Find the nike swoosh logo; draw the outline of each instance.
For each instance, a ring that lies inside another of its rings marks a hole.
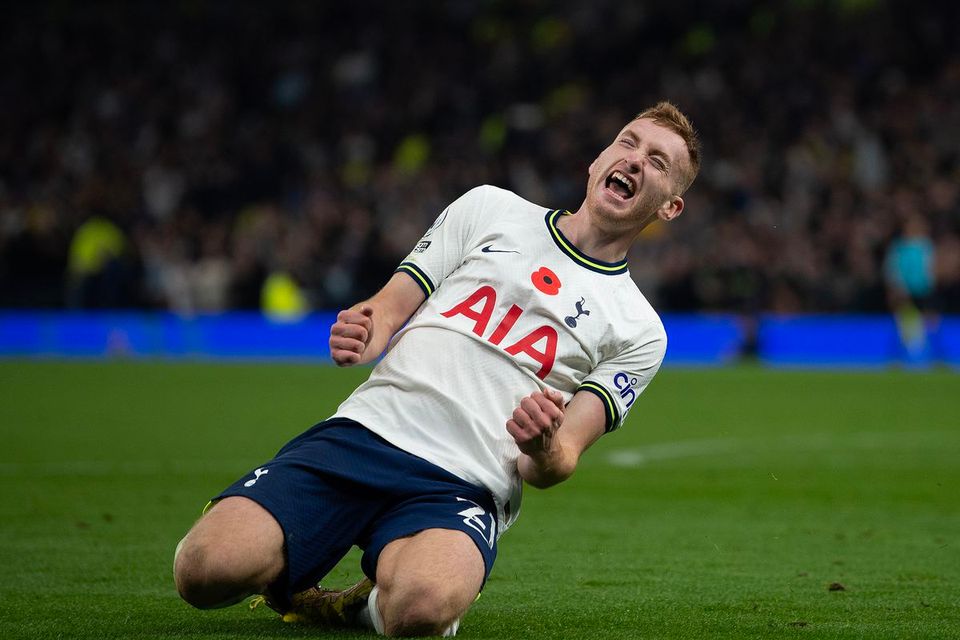
[[[484,253],[511,253],[520,254],[520,251],[508,250],[497,250],[492,248],[493,244],[484,246],[481,250]]]

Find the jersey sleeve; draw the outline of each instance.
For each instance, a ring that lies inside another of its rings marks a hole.
[[[623,350],[612,358],[600,362],[581,383],[577,390],[589,392],[599,397],[603,404],[606,418],[606,432],[610,432],[620,427],[635,402],[651,381],[659,369],[666,351],[666,335],[661,326],[657,331],[653,331],[631,347]]]
[[[428,298],[442,281],[460,265],[469,251],[474,247],[479,225],[485,219],[484,210],[488,196],[489,187],[481,186],[468,191],[442,211],[431,226],[395,271],[407,273],[420,287]]]

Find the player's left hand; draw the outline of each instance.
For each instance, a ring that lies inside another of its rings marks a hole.
[[[535,456],[551,452],[554,448],[554,436],[563,423],[565,405],[561,393],[547,388],[545,392],[537,391],[522,399],[519,406],[513,411],[512,418],[506,422],[506,428],[524,454]]]

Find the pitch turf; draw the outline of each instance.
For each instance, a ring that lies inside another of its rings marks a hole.
[[[820,373],[739,368],[713,371],[663,370],[621,430],[605,437],[587,455],[572,481],[544,493],[529,489],[520,522],[503,538],[496,571],[461,628],[465,638],[959,638],[960,627],[960,375],[945,373]],[[171,581],[171,552],[209,496],[270,456],[285,440],[327,415],[366,372],[307,366],[110,363],[37,363],[5,361],[0,370],[0,638],[293,638],[358,636],[282,624],[266,611],[239,606],[212,612],[194,611],[178,599]],[[332,575],[329,582],[346,584],[359,576],[354,553]]]

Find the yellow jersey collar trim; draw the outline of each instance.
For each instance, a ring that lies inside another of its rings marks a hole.
[[[574,215],[570,212],[565,210],[552,210],[547,212],[545,220],[549,232],[557,247],[577,263],[586,268],[596,272],[608,275],[615,275],[626,273],[628,269],[626,259],[612,263],[602,261],[592,258],[575,247],[564,235],[556,225],[557,220],[563,215]]]

